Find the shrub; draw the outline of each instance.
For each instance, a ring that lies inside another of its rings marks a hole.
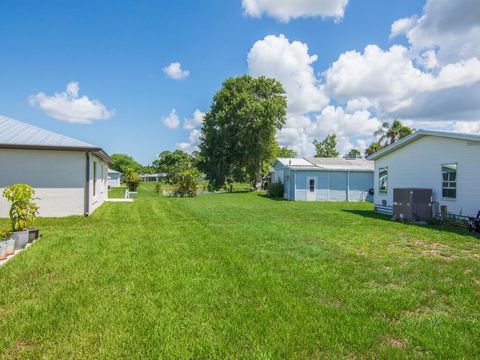
[[[284,194],[284,187],[282,183],[280,182],[274,182],[276,183],[271,183],[269,187],[269,194],[271,197],[278,198],[283,198]]]
[[[11,233],[11,232],[10,228],[4,226],[0,228],[0,241],[6,240],[10,237]]]
[[[161,195],[160,194],[162,190],[162,184],[160,183],[156,183],[155,186],[155,192],[157,195]]]
[[[9,215],[12,222],[12,231],[22,231],[27,229],[29,222],[33,224],[38,214],[38,206],[34,203],[33,203],[35,191],[30,185],[24,184],[14,184],[4,190],[3,195],[11,204]]]
[[[133,168],[129,168],[125,171],[124,176],[124,181],[129,191],[134,192],[137,190],[140,180],[139,174]]]
[[[197,195],[197,191],[201,177],[201,173],[195,167],[190,169],[184,170],[178,173],[174,178],[174,190],[175,194],[181,197],[194,197]]]

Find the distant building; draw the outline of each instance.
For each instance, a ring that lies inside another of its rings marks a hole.
[[[369,200],[370,196],[369,194],[373,188],[373,178],[374,166],[373,162],[363,159],[319,158],[279,158],[275,161],[271,182],[281,182],[284,186],[284,197],[289,200],[302,201],[347,201],[356,202]]]
[[[415,188],[432,189],[434,213],[439,212],[470,216],[475,216],[480,209],[480,190],[478,186],[480,182],[480,170],[478,163],[480,156],[480,136],[475,135],[437,131],[420,130],[371,155],[368,159],[375,160],[374,201],[377,211],[391,214],[393,203],[393,190],[397,188]]]
[[[35,196],[38,197],[39,215],[45,217],[59,217],[73,215],[88,215],[101,206],[108,196],[107,185],[107,172],[111,159],[101,147],[96,146],[58,134],[0,115],[0,194],[3,193],[4,188],[17,183],[23,183],[31,185],[36,191]],[[10,204],[0,195],[0,217],[8,217]]]
[[[143,174],[141,175],[140,176],[140,181],[145,182],[158,182],[161,176],[161,174]]]
[[[108,183],[107,183],[109,187],[120,187],[121,185],[121,179],[122,173],[112,169],[108,169]]]

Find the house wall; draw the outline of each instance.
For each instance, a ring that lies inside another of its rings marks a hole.
[[[314,177],[316,180],[316,201],[349,201],[356,202],[369,200],[368,195],[369,190],[373,188],[373,172],[360,172],[313,170],[296,171],[296,181],[295,200],[300,201],[307,201],[307,178]]]
[[[120,187],[121,185],[120,179],[121,175],[122,174],[113,173],[109,175],[107,174],[108,178],[109,177],[107,180],[107,185],[111,187]]]
[[[39,198],[36,202],[39,206],[39,215],[43,217],[52,217],[84,214],[85,165],[85,152],[42,150],[12,149],[0,149],[0,217],[7,217],[10,205],[2,196],[4,188],[17,183],[25,183],[31,185],[36,191],[35,196]]]
[[[89,189],[89,214],[93,213],[96,209],[102,205],[108,197],[108,166],[103,160],[92,154],[90,154],[90,166]],[[94,177],[95,174],[94,167],[97,166],[96,177]]]
[[[480,154],[480,143],[454,139],[450,139],[431,136],[425,136],[375,161],[374,191],[375,189],[374,201],[376,205],[382,205],[382,200],[386,201],[387,206],[392,206],[394,188],[408,188],[412,187],[433,189],[433,200],[447,206],[450,213],[474,216],[480,208],[480,169],[478,165],[478,161]],[[442,199],[442,164],[457,163],[457,199]],[[388,167],[388,193],[379,193],[379,168]]]

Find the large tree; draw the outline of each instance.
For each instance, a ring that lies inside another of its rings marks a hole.
[[[183,171],[192,167],[194,162],[194,157],[191,155],[181,150],[177,150],[173,151],[164,151],[159,154],[159,158],[154,161],[152,165],[158,173],[165,174],[164,178],[167,183],[173,183],[176,175]]]
[[[142,167],[143,166],[136,161],[130,156],[126,154],[112,154],[111,157],[113,161],[111,165],[110,166],[111,169],[124,173],[128,170],[126,169],[131,169],[137,172],[141,171]]]
[[[200,149],[200,154],[202,169],[210,183],[212,188],[219,188],[233,181],[236,174],[244,174],[253,182],[260,185],[260,176],[265,163],[272,159],[276,148],[275,133],[285,125],[287,104],[283,86],[277,80],[264,77],[255,78],[248,75],[229,79],[224,82],[221,90],[215,94],[210,111],[205,115],[202,130]]]
[[[413,133],[414,129],[404,125],[398,120],[394,120],[392,123],[388,122],[384,122],[378,130],[373,135],[379,139],[378,142],[383,145],[389,145],[394,143],[400,139]]]
[[[336,148],[337,144],[336,137],[336,133],[329,135],[324,139],[321,141],[314,140],[314,142],[313,143],[316,149],[316,157],[320,157],[333,158],[339,157],[340,155]]]

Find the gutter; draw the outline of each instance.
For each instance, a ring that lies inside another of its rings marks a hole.
[[[102,148],[98,147],[78,147],[62,146],[40,145],[33,145],[11,144],[0,144],[0,148],[9,149],[15,149],[38,150],[46,150],[69,151],[81,151],[92,152],[98,155],[99,159],[100,158],[109,164],[110,164],[114,161],[110,157]]]
[[[90,178],[90,154],[91,153],[87,152],[85,153],[86,157],[86,168],[85,197],[85,211],[84,215],[87,217],[89,216],[90,210],[89,198],[90,192],[89,182]]]

